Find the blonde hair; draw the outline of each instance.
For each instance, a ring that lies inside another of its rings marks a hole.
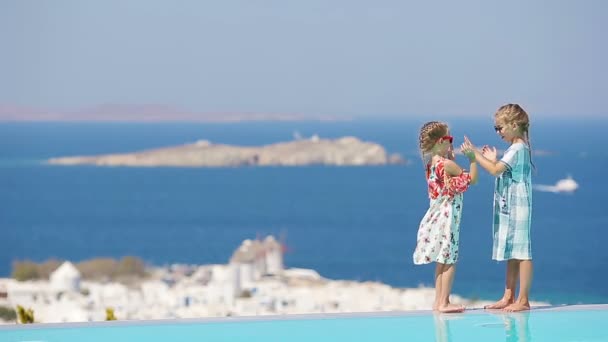
[[[508,125],[511,124],[516,124],[518,128],[519,133],[521,134],[528,145],[529,149],[530,157],[530,161],[534,169],[537,169],[532,161],[532,150],[529,131],[530,129],[530,121],[529,116],[525,110],[518,104],[513,104],[509,103],[502,106],[498,109],[494,116],[495,116],[496,121],[500,121]]]
[[[429,155],[433,147],[437,141],[448,133],[449,128],[447,124],[443,122],[435,121],[431,121],[426,123],[421,127],[419,135],[419,147],[424,168],[428,171],[428,164],[430,160]]]
[[[503,122],[506,124],[511,124],[516,123],[520,131],[524,136],[528,134],[530,124],[528,115],[525,111],[520,105],[516,104],[507,104],[500,107],[495,114],[495,119]]]

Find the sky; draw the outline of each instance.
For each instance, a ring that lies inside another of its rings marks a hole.
[[[431,114],[468,117],[487,116],[504,103],[515,102],[539,116],[560,117],[608,117],[604,99],[608,93],[608,46],[605,35],[608,31],[608,2],[603,0],[590,1],[414,1],[302,0],[298,1],[228,0],[94,0],[0,0],[0,104],[64,110],[80,109],[105,104],[161,104],[198,112],[287,113],[360,117],[412,117]]]

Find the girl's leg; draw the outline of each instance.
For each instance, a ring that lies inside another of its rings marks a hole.
[[[440,263],[436,263],[435,276],[435,297],[433,305],[433,311],[437,311],[439,307],[441,293],[442,283],[442,275],[445,264]]]
[[[514,302],[516,287],[517,280],[519,272],[519,260],[512,259],[507,261],[506,278],[505,291],[503,297],[495,303],[486,306],[483,308],[490,309],[503,309],[505,308]]]
[[[533,269],[532,260],[518,260],[519,264],[519,272],[520,288],[518,297],[516,301],[504,309],[505,311],[509,311],[511,312],[528,310],[530,309],[529,298],[529,293],[531,285],[533,273]]]
[[[441,277],[442,282],[441,286],[441,290],[439,306],[438,310],[441,312],[447,313],[464,312],[464,307],[460,305],[451,304],[449,300],[449,296],[450,296],[455,273],[455,264],[444,264],[443,271]]]
[[[519,277],[520,265],[520,260],[510,259],[512,260],[508,260],[508,270],[506,286],[505,291],[503,298],[506,298],[511,304],[514,301],[517,287],[517,281]]]

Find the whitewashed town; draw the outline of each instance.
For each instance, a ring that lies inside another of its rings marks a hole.
[[[434,292],[432,288],[399,289],[377,282],[358,282],[325,279],[312,269],[284,268],[282,245],[271,235],[262,240],[246,240],[236,249],[227,265],[174,265],[149,269],[150,276],[134,284],[127,285],[117,282],[96,282],[83,280],[79,271],[71,262],[66,261],[50,275],[48,280],[17,281],[11,278],[0,278],[0,306],[11,307],[21,306],[34,312],[35,323],[101,321],[106,319],[107,309],[111,309],[118,320],[216,317],[351,312],[363,312],[431,309]],[[488,302],[467,300],[458,296],[453,296],[452,301],[470,307],[481,307]]]

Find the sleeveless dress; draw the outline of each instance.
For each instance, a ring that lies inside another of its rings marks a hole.
[[[458,258],[459,236],[459,228],[461,219],[463,200],[463,193],[467,190],[471,180],[469,173],[464,172],[458,176],[451,176],[446,173],[444,168],[445,158],[441,158],[433,165],[427,166],[427,178],[430,206],[420,223],[417,235],[417,244],[413,256],[414,265],[427,264],[433,262],[448,264],[455,264]]]

